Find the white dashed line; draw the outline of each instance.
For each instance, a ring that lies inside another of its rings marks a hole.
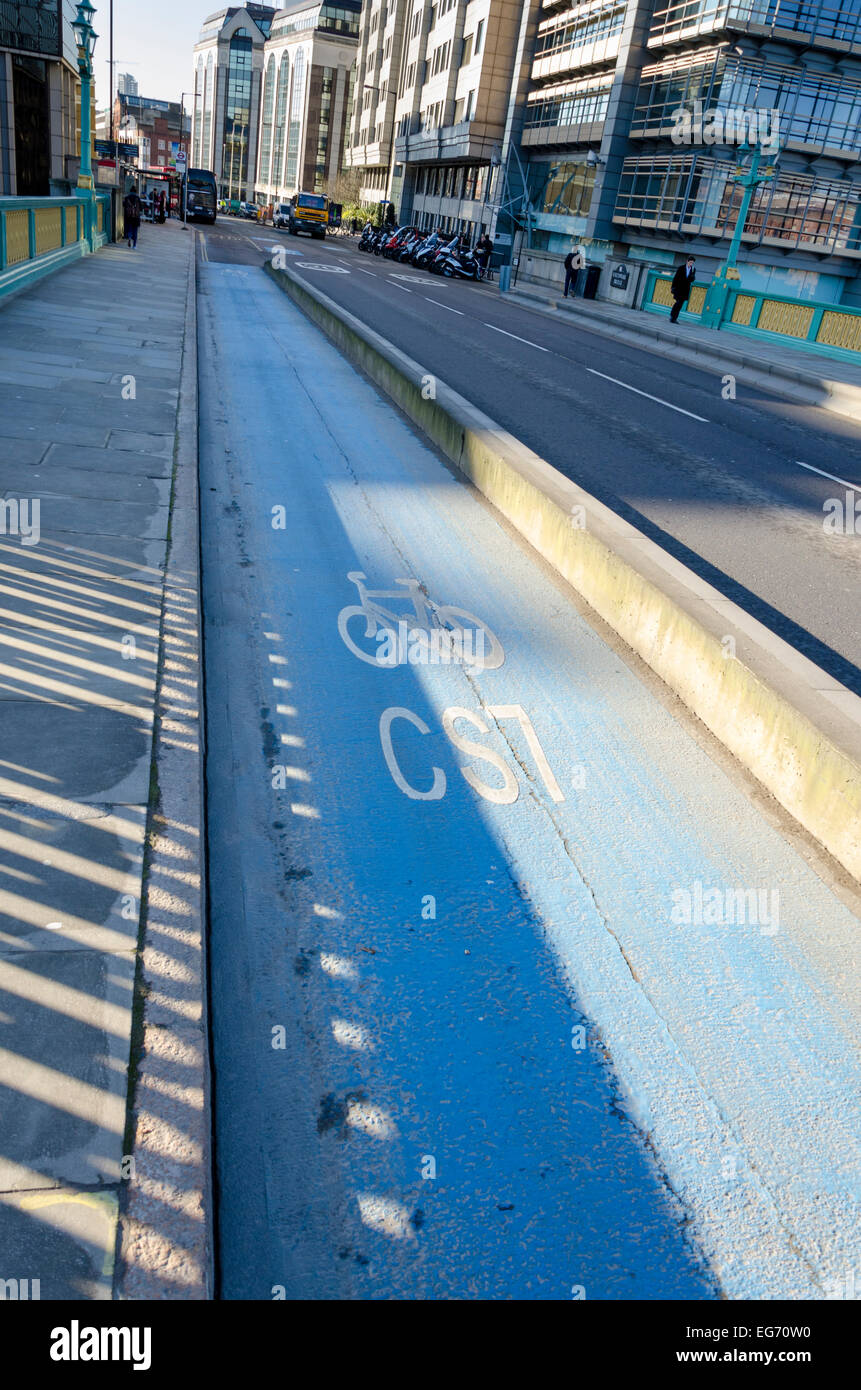
[[[703,423],[710,423],[707,419],[675,405],[663,399],[640,390],[624,382],[588,367],[587,372],[602,378],[643,397],[651,400],[697,421]]]
[[[449,311],[464,317],[463,312],[434,299],[428,296],[423,296],[427,301],[435,304]]]
[[[861,484],[848,482],[846,480],[804,463],[800,461],[796,461],[799,466],[805,469],[837,483],[851,490],[861,489]]]
[[[537,349],[548,353],[549,349],[528,340],[489,323],[485,323],[484,326]]]

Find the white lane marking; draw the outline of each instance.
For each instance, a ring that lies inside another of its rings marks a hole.
[[[489,323],[484,323],[485,326],[504,335],[517,340],[535,348],[548,353],[549,349],[528,340]]]
[[[434,299],[428,296],[423,296],[427,301],[435,304],[449,311],[464,317],[463,312]]]
[[[409,289],[402,285],[395,283],[395,287],[396,287],[407,293],[413,293],[413,291]]]
[[[805,469],[844,486],[850,490],[861,489],[861,484],[849,482],[846,480],[804,463],[800,461],[796,461],[799,466]]]
[[[330,265],[303,261],[300,268],[304,270],[319,272],[343,274],[349,274],[350,271],[342,267],[337,267]]]
[[[587,371],[634,393],[651,400],[697,421],[703,423],[710,423],[707,419],[673,404],[663,399],[640,390],[624,382],[591,368],[586,368]]]
[[[367,270],[362,267],[357,267],[359,273],[363,273],[371,276],[376,278],[376,272],[374,272]]]

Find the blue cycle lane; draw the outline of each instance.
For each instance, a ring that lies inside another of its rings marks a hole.
[[[858,1000],[851,971],[858,918],[580,614],[570,595],[256,267],[200,266],[201,467],[207,695],[212,1007],[221,1287],[225,1298],[826,1298],[861,1264],[857,1215]],[[459,611],[465,654],[414,635],[434,626],[432,602]],[[404,624],[382,643],[364,625],[360,586]]]

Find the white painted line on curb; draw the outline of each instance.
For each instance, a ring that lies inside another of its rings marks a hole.
[[[464,317],[463,312],[434,299],[428,296],[423,296],[427,301],[435,304],[449,311]]]
[[[548,349],[531,341],[485,322],[484,326],[531,346],[541,351],[548,352]]]
[[[799,466],[805,469],[844,486],[852,490],[861,489],[861,484],[849,482],[846,480],[804,463],[800,461],[796,461]]]
[[[710,423],[707,419],[684,409],[656,396],[652,395],[610,376],[587,367],[587,371],[634,393],[653,401],[702,423]]]

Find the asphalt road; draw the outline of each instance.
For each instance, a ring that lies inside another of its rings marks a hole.
[[[861,1261],[854,1109],[858,1091],[857,917],[756,807],[748,786],[704,749],[578,612],[570,593],[453,474],[254,264],[200,264],[199,300],[202,571],[205,636],[211,1000],[220,1292],[224,1298],[557,1299],[820,1298]],[[372,590],[404,587],[465,611],[468,631],[485,634],[493,663],[402,661],[380,670],[358,601],[357,570]]]
[[[351,241],[332,238],[323,243],[224,218],[203,233],[205,252],[213,262],[261,264],[272,244],[282,245],[301,274],[494,418],[498,423],[635,525],[856,693],[861,694],[861,626],[857,620],[861,581],[861,534],[826,534],[824,504],[856,487],[861,498],[861,427],[802,404],[739,384],[736,400],[723,400],[721,377],[676,363],[503,300],[493,288],[448,281],[356,252]],[[832,475],[830,479],[801,467],[802,463]]]

